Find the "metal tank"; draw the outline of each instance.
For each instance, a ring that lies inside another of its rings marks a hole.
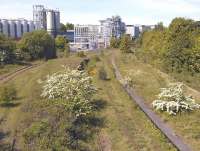
[[[8,26],[8,20],[3,19],[2,22],[2,30],[4,35],[9,36],[8,28],[9,24]]]
[[[60,12],[59,11],[55,11],[55,19],[56,31],[57,33],[60,29]]]
[[[0,33],[4,32],[3,31],[3,30],[2,27],[3,29],[2,25],[2,21],[0,19]]]
[[[33,32],[35,30],[35,26],[33,21],[28,21],[28,25],[29,29],[28,32]]]
[[[21,38],[22,36],[22,27],[21,20],[17,20],[15,21],[16,23],[16,36],[17,38]]]
[[[51,34],[53,36],[55,36],[55,29],[56,31],[55,24],[55,14],[53,10],[48,10],[46,11],[47,19],[47,33],[48,31],[50,35]]]
[[[13,38],[17,37],[16,36],[15,23],[13,20],[9,20],[9,36]]]
[[[28,32],[28,24],[27,20],[23,20],[22,23],[23,30],[23,34]]]

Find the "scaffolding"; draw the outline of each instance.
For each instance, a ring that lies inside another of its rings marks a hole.
[[[42,29],[46,30],[47,26],[46,28],[46,14],[45,9],[43,5],[33,5],[33,20],[36,26],[36,28],[35,26],[36,30],[40,30]]]

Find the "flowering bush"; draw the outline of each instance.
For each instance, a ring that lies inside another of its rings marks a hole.
[[[85,72],[76,70],[72,70],[65,68],[65,70],[61,72],[55,73],[52,75],[47,77],[46,81],[44,81],[43,90],[41,96],[47,98],[51,100],[63,100],[62,103],[64,105],[73,113],[74,113],[76,117],[83,116],[90,114],[92,110],[92,106],[90,102],[93,96],[96,91],[95,87],[93,86],[91,77],[88,76]]]
[[[163,88],[162,87],[161,92],[158,96],[158,100],[155,100],[152,104],[155,109],[156,107],[156,110],[166,111],[171,115],[176,115],[178,112],[186,110],[187,111],[193,110],[195,109],[199,109],[200,107],[200,105],[194,102],[196,101],[190,96],[185,96],[184,93],[184,85],[181,83],[173,83],[175,84],[170,84],[169,88]]]

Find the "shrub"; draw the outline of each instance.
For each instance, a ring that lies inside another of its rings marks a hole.
[[[62,106],[64,105],[67,109],[68,110],[77,117],[83,117],[91,113],[92,111],[92,106],[90,102],[92,98],[96,91],[95,87],[93,86],[91,77],[88,76],[88,74],[82,71],[66,69],[64,71],[56,73],[52,75],[47,77],[46,81],[44,81],[42,96],[51,100],[59,100],[59,102]]]
[[[79,51],[78,53],[77,51],[77,56],[82,58],[87,56],[85,55],[84,51]]]
[[[171,115],[175,115],[179,112],[184,111],[190,111],[195,109],[199,109],[200,107],[200,105],[194,102],[196,101],[190,96],[189,97],[184,95],[184,85],[181,83],[176,83],[174,84],[170,84],[169,88],[163,88],[162,87],[161,92],[158,96],[158,100],[156,100],[152,103],[154,108],[156,108],[156,110],[166,111]]]
[[[4,103],[2,104],[9,104],[15,100],[17,96],[17,94],[16,89],[11,85],[7,85],[9,86],[5,86],[1,88],[0,89],[0,101]]]
[[[108,78],[106,70],[102,67],[99,69],[99,79],[104,80],[108,80]]]

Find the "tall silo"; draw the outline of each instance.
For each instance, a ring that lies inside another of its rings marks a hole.
[[[2,25],[3,33],[4,35],[9,36],[8,25],[9,27],[8,23],[9,22],[5,19],[2,20]]]
[[[56,31],[55,24],[55,15],[53,10],[48,10],[46,11],[47,19],[47,32],[53,36],[55,36],[55,29]]]
[[[28,25],[27,20],[23,20],[22,23],[23,30],[23,34],[28,32]]]
[[[0,33],[4,32],[3,31],[3,30],[2,27],[3,29],[2,25],[2,21],[0,19]]]
[[[55,22],[56,28],[56,32],[59,32],[60,28],[60,12],[59,11],[55,11]]]
[[[13,38],[15,38],[16,34],[15,26],[15,22],[13,20],[9,20],[9,36]]]
[[[29,21],[28,24],[29,28],[29,32],[33,32],[35,29],[34,22],[33,21]]]
[[[21,20],[16,20],[16,36],[17,38],[21,38],[22,36],[22,27]]]

